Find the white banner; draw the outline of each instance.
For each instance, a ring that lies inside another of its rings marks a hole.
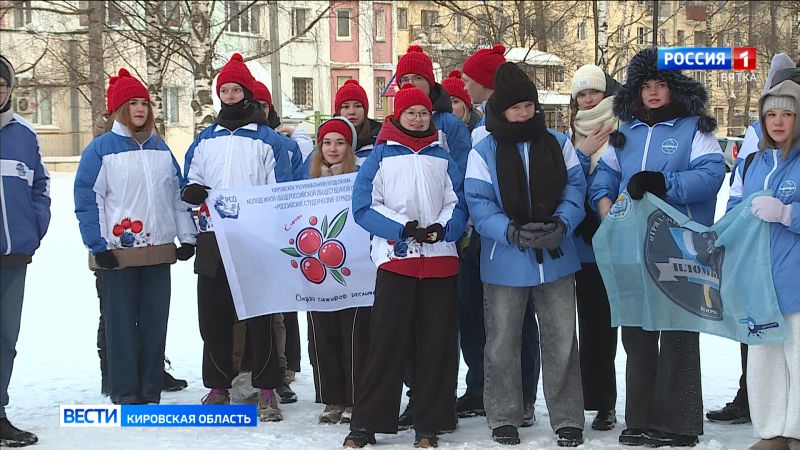
[[[333,311],[360,306],[371,306],[373,302],[376,269],[370,258],[370,235],[354,221],[351,209],[351,196],[356,173],[339,176],[253,187],[210,191],[207,201],[238,317],[242,319],[280,312],[301,311]]]

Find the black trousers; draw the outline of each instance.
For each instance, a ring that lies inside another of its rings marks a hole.
[[[313,371],[316,396],[316,402],[331,405],[353,406],[369,348],[369,342],[371,307],[362,307],[330,312],[308,312],[309,356]]]
[[[408,352],[413,348],[416,356],[416,373],[414,379],[414,428],[419,431],[430,432],[455,428],[455,392],[457,380],[457,277],[417,279],[379,269],[376,278],[375,297],[370,326],[370,344],[365,368],[356,397],[350,430],[364,430],[381,433],[396,433],[401,402],[404,369],[407,363]]]
[[[747,387],[746,381],[747,377],[747,366],[748,346],[744,344],[740,344],[740,349],[742,369],[742,374],[739,381],[739,388],[733,403],[737,406],[749,411],[749,405]]]
[[[286,333],[285,356],[287,360],[287,369],[296,372],[300,372],[301,370],[300,364],[301,360],[301,345],[299,327],[297,312],[283,312]]]
[[[108,362],[106,341],[104,320],[102,296],[102,283],[98,271],[92,271],[96,279],[96,289],[99,301],[99,308],[100,312],[97,336],[97,345],[101,371],[101,391],[104,393],[110,393],[110,383],[108,375]]]
[[[584,405],[584,410],[595,411],[609,411],[615,408],[617,394],[616,387],[615,359],[618,339],[618,328],[611,328],[611,313],[607,295],[600,272],[596,264],[582,264],[582,269],[575,274],[579,331],[579,346]]]
[[[626,381],[626,403],[625,420],[628,428],[652,429],[664,432],[688,435],[703,435],[701,375],[699,349],[699,334],[695,332],[677,331],[650,332],[637,327],[622,327],[622,341],[627,354]]]
[[[238,320],[227,279],[221,264],[216,275],[212,277],[198,274],[198,317],[201,336],[204,342],[202,368],[204,386],[209,388],[226,389],[231,387],[231,382],[237,374],[233,366],[233,326]],[[276,388],[280,383],[280,371],[277,350],[272,331],[272,319],[269,314],[245,320],[251,354],[249,366],[252,374],[252,385],[257,388],[266,389]]]

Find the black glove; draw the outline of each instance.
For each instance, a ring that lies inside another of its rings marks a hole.
[[[646,171],[641,171],[632,176],[629,181],[627,187],[628,192],[633,199],[638,200],[642,199],[645,192],[649,192],[659,197],[664,197],[667,191],[665,178],[662,172]]]
[[[530,247],[534,237],[534,233],[529,230],[526,230],[521,227],[519,227],[513,223],[509,223],[507,230],[507,239],[511,245],[517,245],[521,250],[526,247]]]
[[[190,259],[195,253],[195,245],[191,244],[182,244],[176,251],[176,256],[178,260],[182,261],[186,261]]]
[[[112,269],[118,267],[118,262],[112,250],[106,250],[95,255],[95,260],[97,264],[100,268],[107,269]]]
[[[425,228],[426,238],[426,243],[432,244],[443,240],[445,236],[445,231],[443,226],[439,223],[435,223]]]
[[[535,231],[533,240],[531,246],[538,249],[554,250],[560,247],[564,239],[566,232],[566,227],[562,221],[558,218],[555,218],[554,222],[542,223],[538,227],[541,231]]]
[[[414,220],[406,223],[402,231],[401,236],[403,239],[411,237],[414,237],[415,233],[418,228],[418,220]]]
[[[211,188],[210,187],[203,185],[193,183],[185,186],[181,194],[182,200],[190,204],[195,205],[199,205],[203,203],[208,196],[207,190]]]

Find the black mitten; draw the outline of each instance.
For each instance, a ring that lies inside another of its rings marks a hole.
[[[186,261],[192,257],[195,253],[195,245],[186,243],[181,245],[176,251],[176,256],[178,260],[182,261]]]
[[[418,220],[414,220],[406,223],[402,231],[401,236],[403,239],[411,237],[414,237],[416,231],[418,227]]]
[[[95,260],[98,266],[104,269],[112,269],[118,267],[118,262],[112,250],[106,250],[95,255]]]
[[[208,195],[207,191],[210,187],[203,185],[193,183],[185,186],[181,194],[182,200],[190,204],[195,205],[199,205],[204,202]]]
[[[659,197],[664,197],[667,191],[665,178],[662,172],[648,171],[641,171],[632,176],[629,181],[627,187],[628,192],[632,199],[639,200],[643,197],[645,192],[649,192]]]
[[[430,244],[444,240],[445,231],[443,226],[438,223],[434,223],[426,228],[425,231],[427,238],[425,242]]]

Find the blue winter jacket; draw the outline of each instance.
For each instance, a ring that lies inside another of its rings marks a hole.
[[[469,131],[463,122],[450,112],[433,111],[433,121],[440,135],[439,139],[445,149],[456,163],[462,174],[465,173],[466,169],[468,155],[472,147],[472,142]]]
[[[779,306],[784,315],[800,312],[800,188],[800,149],[794,148],[784,160],[781,150],[770,149],[757,153],[747,170],[742,181],[742,170],[744,165],[740,164],[736,169],[727,207],[729,211],[754,192],[768,189],[772,191],[774,196],[786,204],[792,204],[791,222],[788,227],[780,223],[770,223],[770,242],[772,278],[777,294]],[[747,276],[747,274],[736,274],[736,276]],[[752,280],[757,283],[763,280]]]
[[[557,259],[552,259],[548,252],[544,252],[544,263],[538,263],[533,249],[520,250],[516,245],[510,244],[507,238],[507,229],[511,221],[504,209],[498,183],[496,161],[497,142],[491,135],[478,142],[474,149],[470,152],[465,183],[465,192],[471,218],[481,237],[481,278],[483,282],[506,286],[535,286],[557,280],[580,269],[580,263],[573,239],[573,232],[585,217],[584,202],[586,191],[586,180],[572,144],[564,134],[548,130],[557,140],[561,147],[567,171],[567,182],[562,194],[562,198],[554,213],[567,226],[566,236],[561,246],[564,255]],[[523,161],[529,161],[530,141],[516,145]]]
[[[0,131],[0,173],[2,177],[0,184],[0,249],[2,256],[17,254],[32,256],[48,229],[51,218],[49,188],[50,177],[42,162],[38,140],[32,126],[15,113],[10,120]]]
[[[620,123],[619,130],[625,137],[623,148],[616,148],[610,144],[599,161],[589,191],[590,206],[596,209],[598,200],[607,197],[613,201],[626,189],[629,178],[641,171],[658,171],[664,174],[667,191],[665,201],[697,222],[707,225],[713,224],[717,193],[725,177],[725,164],[723,154],[718,142],[713,134],[700,132],[697,128],[697,115],[657,123],[651,127],[638,120]]]

